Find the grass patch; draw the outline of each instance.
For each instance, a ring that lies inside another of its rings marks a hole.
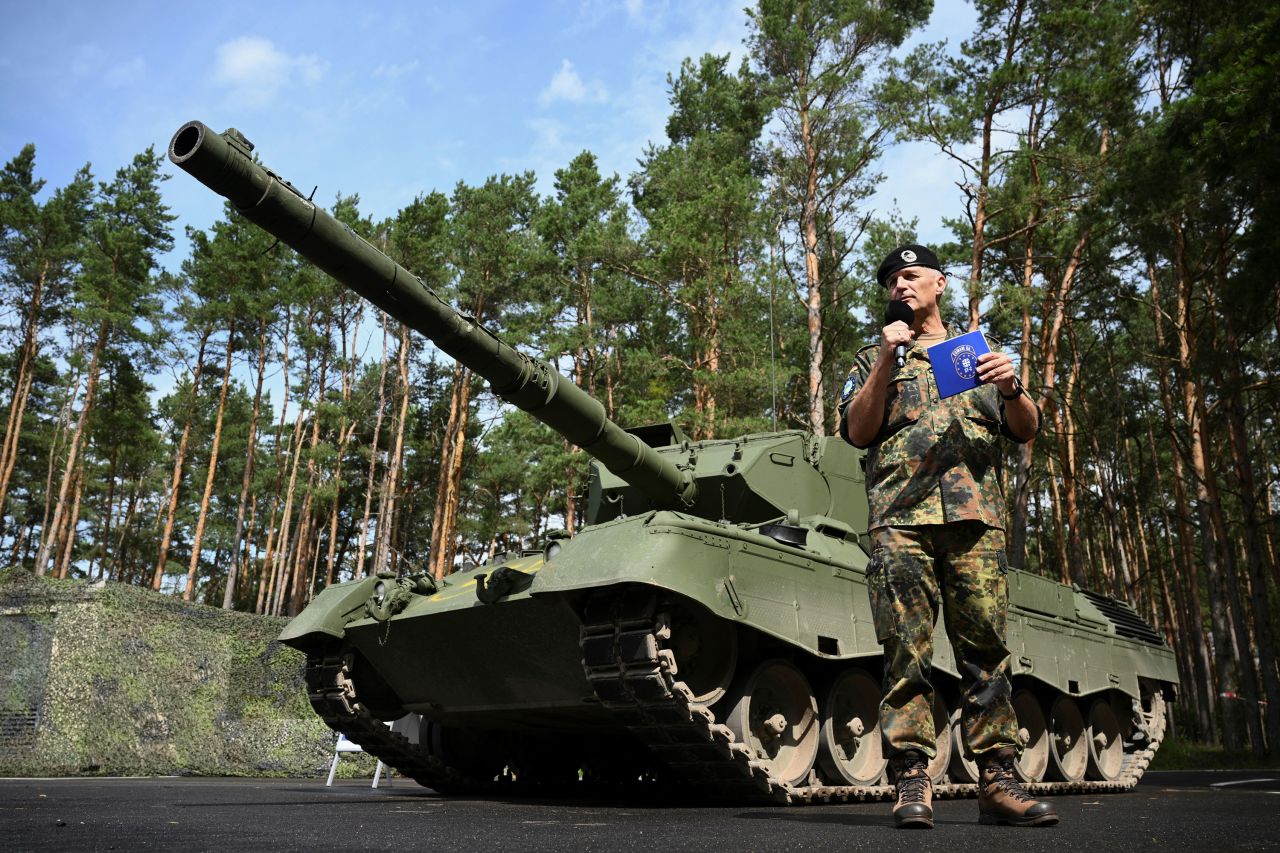
[[[1156,771],[1257,769],[1275,769],[1280,763],[1276,758],[1253,752],[1232,752],[1222,747],[1170,738],[1161,745],[1148,769]]]

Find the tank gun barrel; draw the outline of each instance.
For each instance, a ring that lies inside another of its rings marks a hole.
[[[552,364],[537,361],[505,344],[473,318],[460,313],[408,271],[309,200],[285,180],[253,160],[251,144],[234,129],[220,135],[196,120],[182,125],[170,141],[169,159],[216,193],[227,198],[241,214],[289,246],[341,283],[406,325],[430,338],[439,348],[487,380],[496,396],[531,414],[601,462],[609,470],[642,491],[655,507],[678,508],[691,506],[697,494],[693,477],[608,418],[602,404],[562,376]]]

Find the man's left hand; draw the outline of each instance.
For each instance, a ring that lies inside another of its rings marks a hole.
[[[1012,357],[1003,352],[989,352],[979,356],[978,363],[977,376],[981,382],[994,384],[1003,395],[1007,396],[1015,392],[1016,386],[1015,381],[1017,376]]]

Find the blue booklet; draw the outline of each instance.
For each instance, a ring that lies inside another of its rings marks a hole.
[[[977,378],[978,356],[991,351],[981,331],[972,331],[929,346],[927,350],[941,398],[946,398],[972,389],[983,383]]]

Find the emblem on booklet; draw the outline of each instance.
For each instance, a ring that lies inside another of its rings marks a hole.
[[[978,354],[972,346],[966,344],[956,347],[951,353],[951,359],[957,375],[964,379],[971,379],[975,376],[978,363]]]

